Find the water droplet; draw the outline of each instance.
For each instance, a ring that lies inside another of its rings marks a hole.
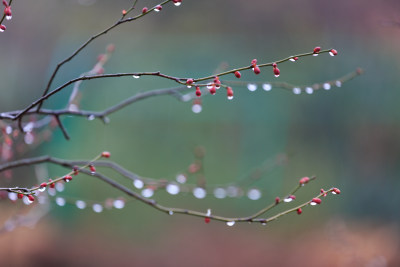
[[[313,56],[318,56],[319,54],[318,53],[314,53]]]
[[[40,192],[44,192],[46,189],[46,187],[39,187],[38,191]]]
[[[329,83],[325,83],[324,82],[323,87],[325,90],[330,90],[331,89],[331,85]]]
[[[309,94],[313,94],[313,90],[314,91],[311,87],[306,87],[305,90],[306,93]]]
[[[100,204],[93,204],[92,208],[94,212],[99,213],[103,211],[103,206]]]
[[[193,86],[191,85],[187,85],[187,88],[191,88]]]
[[[47,191],[50,196],[55,196],[56,194],[56,189],[54,188],[49,188],[48,191]]]
[[[293,198],[289,197],[288,197],[284,199],[284,202],[288,203],[293,201]]]
[[[32,122],[27,123],[23,128],[23,131],[27,133],[32,132],[32,131],[34,128],[34,123]]]
[[[335,54],[331,51],[329,51],[329,55],[331,56],[335,56]]]
[[[174,5],[178,7],[179,6],[183,3],[181,1],[177,1],[173,3],[175,4]]]
[[[196,104],[192,105],[192,112],[196,113],[200,113],[202,110],[202,106],[199,104]]]
[[[221,85],[220,87],[220,84],[216,84],[215,87],[217,90],[220,89]]]
[[[253,188],[254,189],[250,189],[247,193],[247,197],[252,200],[257,200],[261,198],[261,191],[259,189]]]
[[[144,189],[143,189],[141,193],[143,197],[148,198],[152,197],[154,194],[154,190],[150,188],[146,188]]]
[[[231,100],[235,97],[231,96],[228,96],[227,99],[229,100]]]
[[[10,16],[9,14],[7,17],[6,15],[6,20],[11,20],[12,18],[11,14]]]
[[[77,208],[82,209],[86,208],[86,203],[85,202],[81,200],[77,200],[75,203],[75,206],[76,204]]]
[[[295,87],[292,89],[293,93],[299,95],[297,94],[301,94],[301,89],[299,87]]]
[[[181,174],[178,174],[176,177],[176,181],[182,184],[186,183],[187,179],[185,175]]]
[[[318,204],[314,202],[310,202],[310,205],[314,206]]]
[[[95,118],[96,117],[92,114],[90,115],[86,118],[90,121],[94,120]]]
[[[70,104],[68,108],[69,111],[74,112],[78,112],[79,110],[78,106],[75,104]]]
[[[115,207],[113,208],[120,209],[124,208],[125,204],[125,201],[121,199],[117,199],[113,201],[113,205]]]
[[[66,200],[65,199],[61,197],[57,197],[56,200],[56,204],[59,206],[64,206],[66,204]]]
[[[133,75],[132,77],[136,79],[139,79],[141,77],[138,75]]]
[[[19,198],[18,197],[17,193],[11,192],[8,193],[8,197],[11,201],[15,201]]]
[[[229,186],[227,189],[227,195],[230,197],[238,197],[239,195],[239,189],[235,186]]]
[[[0,28],[0,32],[4,32],[4,29],[2,28]]]
[[[248,90],[253,92],[254,91],[258,90],[257,89],[257,84],[251,83],[250,82],[247,86]]]
[[[133,185],[138,189],[139,189],[143,188],[144,184],[142,180],[138,179],[136,179],[133,181]]]
[[[55,189],[59,192],[60,192],[64,191],[65,187],[63,183],[59,182],[55,184]]]
[[[293,58],[288,59],[293,62],[297,61]]]
[[[26,196],[23,197],[23,202],[25,205],[29,205],[33,203],[35,201],[28,200],[30,199]]]
[[[276,74],[273,76],[278,77],[280,76],[280,74]]]
[[[342,86],[342,82],[338,80],[335,82],[335,84],[337,87],[341,87]]]
[[[9,135],[10,134],[11,134],[13,129],[12,128],[10,125],[8,125],[5,130],[7,132],[5,133]]]
[[[24,138],[24,142],[28,145],[29,145],[33,144],[34,140],[34,135],[30,132],[29,132],[25,134]]]
[[[200,187],[197,187],[193,189],[193,194],[196,198],[201,199],[205,198],[206,194],[206,190],[205,189]]]
[[[221,199],[225,198],[227,194],[225,189],[220,187],[216,187],[218,188],[215,188],[213,194],[214,192],[214,195],[216,198]]]
[[[213,83],[208,83],[207,85],[207,89],[211,89],[213,87]]]
[[[262,85],[263,90],[268,91],[270,91],[272,88],[271,84],[266,83]]]
[[[173,215],[174,213],[174,212],[170,210],[168,213],[170,214],[168,215]]]
[[[156,12],[160,12],[162,10],[158,8],[155,8],[154,11]]]
[[[230,221],[226,223],[228,227],[229,226],[234,226],[235,222],[236,221]]]
[[[268,224],[267,223],[266,221],[262,221],[262,223],[260,223],[264,226]]]
[[[169,194],[174,195],[178,194],[180,191],[180,187],[178,185],[174,184],[169,184],[166,186],[166,190]]]
[[[211,216],[211,209],[207,209],[206,217],[207,215],[208,217]]]

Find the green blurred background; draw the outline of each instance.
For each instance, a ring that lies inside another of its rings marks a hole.
[[[212,195],[203,200],[196,200],[190,195],[169,196],[163,192],[157,192],[154,198],[167,205],[204,210],[212,208],[213,212],[228,216],[240,216],[255,212],[269,203],[278,195],[284,195],[304,176],[317,175],[318,179],[302,190],[297,197],[304,202],[319,192],[320,188],[339,187],[343,194],[325,199],[322,206],[306,209],[302,216],[289,215],[267,226],[242,224],[231,227],[216,222],[206,225],[198,218],[165,215],[137,202],[128,202],[123,210],[108,210],[96,215],[89,209],[82,211],[71,205],[56,207],[33,230],[19,229],[0,237],[4,255],[21,258],[15,264],[38,266],[50,265],[65,266],[111,265],[134,266],[259,266],[267,264],[274,266],[398,266],[399,234],[400,108],[399,49],[400,35],[400,2],[395,0],[355,1],[284,0],[280,1],[245,0],[184,1],[180,8],[169,4],[161,12],[151,14],[133,23],[122,25],[97,40],[62,68],[53,85],[59,85],[91,69],[108,44],[113,43],[117,47],[105,69],[107,73],[143,71],[156,71],[180,77],[200,77],[212,74],[221,64],[233,68],[246,65],[255,57],[261,62],[270,62],[293,54],[311,51],[313,47],[336,48],[339,52],[338,57],[321,56],[303,58],[294,64],[289,62],[280,65],[281,73],[279,80],[301,85],[313,84],[340,77],[361,67],[366,73],[332,90],[298,95],[279,89],[250,92],[243,86],[234,86],[235,98],[229,102],[223,93],[203,97],[203,111],[195,115],[191,110],[191,103],[183,103],[169,96],[156,97],[136,103],[110,116],[110,124],[78,118],[65,118],[64,122],[72,138],[67,142],[57,128],[52,139],[24,156],[47,154],[68,159],[89,159],[105,149],[112,153],[112,160],[140,175],[171,180],[193,161],[193,148],[201,144],[206,150],[205,164],[207,183],[224,184],[236,181],[267,159],[282,153],[289,155],[288,164],[275,168],[255,185],[263,190],[263,198],[255,202],[245,198],[217,200]],[[20,109],[39,97],[51,72],[57,63],[72,53],[81,43],[117,20],[122,9],[128,9],[132,1],[81,0],[25,1],[13,0],[13,20],[7,23],[7,31],[1,34],[0,52],[1,111]],[[91,110],[101,110],[139,92],[175,86],[171,81],[143,76],[139,79],[125,78],[97,80],[83,83],[82,107]],[[85,178],[70,183],[61,195],[99,201],[122,194],[93,178]],[[47,102],[45,108],[63,108],[71,91],[70,87]],[[276,80],[269,69],[263,69],[259,77],[244,71],[242,79],[258,81]],[[4,221],[12,212],[13,207],[2,204]],[[50,176],[56,176],[66,170],[50,166]],[[153,6],[157,1],[139,1],[138,8]]]

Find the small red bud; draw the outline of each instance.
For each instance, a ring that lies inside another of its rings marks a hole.
[[[336,56],[338,54],[337,50],[333,49],[331,49],[329,53],[331,56]]]
[[[30,195],[27,196],[28,198],[31,202],[35,201],[35,200],[34,196]]]
[[[192,85],[194,81],[192,78],[190,78],[186,80],[186,84],[188,85]]]
[[[20,193],[17,195],[18,199],[22,199],[24,195],[21,193]]]
[[[48,183],[50,188],[55,188],[55,183],[53,183],[52,178],[51,180],[50,178]]]
[[[197,97],[200,97],[201,95],[201,91],[199,86],[197,86],[196,89],[195,93]]]
[[[40,184],[40,187],[44,188],[45,186],[46,188],[47,184],[48,183],[44,182]]]
[[[142,10],[142,14],[144,14],[148,12],[148,8],[146,7],[145,6]]]
[[[111,152],[105,151],[101,153],[101,157],[108,158],[110,158],[111,154],[109,153]]]
[[[278,198],[277,196],[275,199],[275,204],[279,204],[280,200],[279,196]]]
[[[293,58],[296,62],[298,59],[297,55],[296,57]]]
[[[290,199],[295,200],[296,198],[296,196],[294,195],[290,195],[289,198],[292,198]]]
[[[231,99],[229,100],[233,99],[233,91],[231,87],[227,87],[226,90],[227,88],[227,95],[228,99]]]
[[[303,185],[309,182],[310,180],[310,178],[308,177],[305,177],[301,178],[299,182],[301,186],[302,185]]]
[[[89,167],[90,171],[94,173],[95,171],[96,173],[96,169],[93,165],[89,165]]]
[[[10,6],[6,6],[4,10],[4,15],[7,16],[12,16],[11,7]]]
[[[8,5],[7,1],[3,0],[2,2],[5,7],[9,6]]]
[[[124,17],[127,13],[127,11],[126,10],[122,10],[122,14]]]
[[[277,68],[277,64],[275,63],[273,63],[272,66],[273,68]]]
[[[2,24],[0,26],[0,32],[4,32],[6,30],[6,26]]]
[[[326,191],[325,190],[321,188],[320,191],[322,195],[322,196],[326,197],[327,195]]]
[[[280,71],[276,66],[273,70],[275,77],[279,77],[280,73]]]
[[[255,67],[257,63],[257,59],[253,59],[251,62],[251,66],[254,68]]]
[[[321,48],[317,46],[317,47],[314,48],[313,52],[314,54],[318,54],[321,50]]]
[[[321,199],[317,198],[313,198],[311,202],[312,205],[314,202],[314,206],[316,204],[321,204],[322,200],[321,202]]]
[[[342,192],[337,188],[333,188],[332,193],[335,194],[339,194]]]
[[[154,10],[157,12],[162,10],[162,6],[161,5],[157,5]]]
[[[65,177],[63,178],[65,182],[68,182],[72,180],[72,176],[68,175],[65,175],[67,176],[63,176]]]
[[[302,213],[302,209],[300,208],[297,209],[297,214],[300,215]]]
[[[239,71],[235,71],[234,74],[236,77],[237,78],[241,78],[241,73]]]
[[[210,94],[215,95],[216,91],[216,87],[213,85],[211,89],[209,90]]]
[[[210,223],[210,217],[205,217],[204,220],[206,224]]]
[[[259,67],[257,66],[256,65],[253,69],[253,70],[256,75],[260,74],[260,72],[261,72]]]

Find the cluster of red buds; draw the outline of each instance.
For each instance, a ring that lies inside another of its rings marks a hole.
[[[253,59],[251,62],[251,66],[253,71],[256,75],[260,74],[261,70],[260,69],[257,65],[257,59]]]
[[[12,16],[11,5],[10,7],[8,3],[6,2],[8,1],[3,0],[2,2],[5,7],[4,10],[4,15],[7,20],[11,20]],[[0,32],[4,32],[6,30],[6,26],[2,24],[0,26]]]
[[[280,76],[280,72],[279,68],[278,68],[276,63],[274,63],[272,64],[273,70],[273,72],[275,77],[279,77]]]

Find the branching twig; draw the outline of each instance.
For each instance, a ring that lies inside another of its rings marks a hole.
[[[97,178],[139,201],[140,201],[158,210],[171,215],[174,214],[181,214],[205,218],[207,223],[211,219],[213,220],[226,222],[230,225],[232,225],[236,222],[259,222],[264,224],[271,221],[275,220],[280,217],[295,211],[299,212],[300,209],[310,204],[320,204],[321,200],[319,199],[321,196],[325,196],[330,192],[338,192],[338,189],[334,188],[322,192],[312,199],[297,206],[267,218],[259,218],[273,208],[284,201],[283,199],[277,198],[274,203],[260,210],[252,215],[243,217],[227,217],[211,214],[211,211],[205,212],[201,212],[187,209],[168,207],[158,204],[155,200],[146,198],[115,181],[107,176],[100,173],[87,170],[85,168],[91,165],[95,161],[101,157],[101,154],[91,161],[86,162],[82,161],[85,165],[79,168],[79,172],[92,176],[97,177]],[[0,171],[23,166],[27,166],[40,163],[47,162],[59,165],[70,169],[75,168],[75,170],[66,175],[69,175],[78,170],[73,165],[78,161],[70,161],[47,156],[42,157],[30,158],[16,161],[0,165]],[[22,194],[34,194],[35,191],[40,189],[41,185],[30,189],[26,188],[0,188],[0,191],[5,191]],[[306,177],[301,179],[299,185],[294,188],[284,199],[294,199],[293,194],[308,182],[315,179],[315,177],[305,179]],[[58,182],[64,179],[65,176],[55,179],[45,185]],[[126,176],[126,170],[124,170]],[[117,167],[116,170],[119,172]]]

